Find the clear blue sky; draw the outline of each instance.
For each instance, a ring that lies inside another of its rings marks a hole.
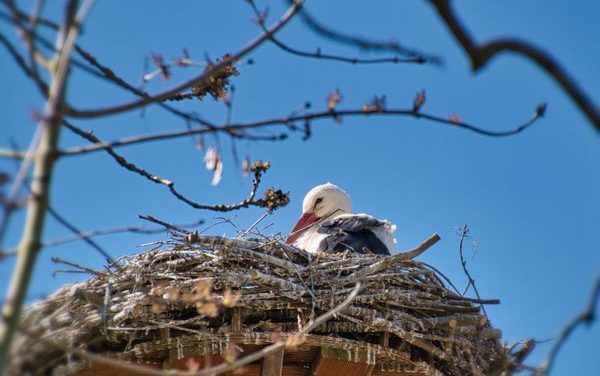
[[[308,2],[307,7],[324,22],[355,34],[392,39],[441,55],[444,66],[390,65],[357,66],[298,58],[267,44],[252,54],[255,64],[240,67],[232,119],[239,121],[285,115],[308,100],[316,111],[324,108],[327,92],[339,87],[344,96],[341,108],[356,108],[375,95],[386,94],[388,107],[409,107],[417,90],[426,89],[428,99],[423,111],[441,115],[458,114],[465,120],[493,130],[509,129],[529,117],[538,103],[548,101],[547,117],[522,134],[502,139],[486,138],[466,131],[407,118],[347,118],[341,125],[329,120],[314,124],[313,137],[304,143],[299,134],[282,143],[236,143],[240,158],[269,159],[274,163],[263,184],[291,191],[291,204],[267,218],[265,233],[286,233],[299,215],[302,196],[313,186],[330,180],[350,192],[356,210],[388,219],[396,224],[399,249],[410,248],[437,231],[443,240],[421,258],[442,270],[460,287],[466,283],[459,264],[457,227],[469,223],[477,249],[467,248],[468,265],[484,298],[500,298],[503,304],[488,308],[493,324],[502,329],[506,342],[527,338],[550,339],[587,304],[590,287],[600,267],[598,236],[600,208],[600,137],[557,85],[528,61],[511,55],[500,56],[476,76],[471,75],[466,57],[451,38],[426,1],[366,1]],[[251,20],[251,11],[244,1],[168,2],[98,1],[90,14],[80,43],[131,83],[139,83],[144,57],[154,51],[169,59],[179,56],[184,46],[197,60],[236,51],[260,32]],[[588,1],[552,2],[540,1],[456,2],[456,11],[481,42],[493,36],[515,36],[529,39],[557,57],[596,102],[600,104],[600,43],[597,19],[600,3]],[[202,218],[213,224],[221,214],[194,210],[175,200],[165,189],[117,167],[108,155],[98,153],[79,158],[66,158],[58,163],[52,193],[52,206],[84,230],[139,223],[136,214],[151,214],[177,224]],[[250,180],[241,176],[233,160],[230,140],[220,137],[225,166],[223,182],[217,187],[210,187],[210,173],[203,168],[203,152],[195,149],[193,140],[185,139],[120,149],[129,160],[175,182],[181,190],[202,203],[234,202],[246,195]],[[26,146],[35,128],[29,110],[41,110],[44,102],[5,52],[0,48],[1,106],[0,144]],[[74,123],[104,139],[185,128],[185,124],[154,107],[147,109],[143,118],[137,113]],[[30,301],[78,278],[68,274],[54,277],[50,257],[55,255],[93,267],[101,267],[102,258],[84,242],[43,250],[29,294]],[[599,371],[600,324],[589,329],[578,329],[558,357],[554,375],[597,375]],[[80,108],[102,107],[131,99],[129,95],[75,70],[69,85],[69,102]],[[295,20],[278,37],[295,47],[354,56],[371,56],[319,39]],[[121,235],[96,239],[115,256],[145,251],[137,245],[162,237]],[[218,123],[226,115],[223,106],[208,99],[183,105]],[[249,227],[263,212],[253,208],[225,215],[241,228]],[[16,246],[21,233],[23,215],[16,215],[3,247]],[[171,82],[152,82],[147,89],[153,92],[199,72],[177,69]],[[43,238],[52,239],[70,234],[50,218]],[[0,262],[0,294],[4,295],[13,262]],[[64,147],[86,143],[65,131],[60,143]],[[527,363],[538,364],[549,347],[542,343]],[[212,228],[209,233],[235,235],[235,228],[226,224]],[[269,21],[274,21],[283,10],[281,1],[272,3]],[[50,2],[46,14],[57,20],[58,2]],[[0,170],[15,171],[14,162],[0,159]],[[0,29],[17,39],[4,23]],[[205,143],[213,146],[216,141],[209,137]]]

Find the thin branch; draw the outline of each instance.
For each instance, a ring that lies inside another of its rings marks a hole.
[[[36,150],[37,154],[31,187],[31,195],[33,199],[29,202],[24,229],[19,248],[19,253],[8,290],[6,302],[3,306],[2,315],[5,319],[0,325],[0,374],[4,373],[14,333],[19,325],[19,318],[24,299],[41,245],[41,238],[45,221],[52,177],[55,164],[57,147],[63,113],[64,95],[68,77],[71,50],[79,34],[81,23],[94,0],[86,0],[77,11],[78,2],[73,0],[67,3],[65,15],[66,20],[57,39],[57,47],[60,52],[56,53],[53,59],[54,67],[44,114],[38,125],[41,134],[39,144]]]
[[[168,228],[160,228],[148,229],[142,223],[137,225],[123,226],[92,230],[85,231],[61,238],[45,241],[42,244],[42,248],[48,248],[62,245],[87,238],[92,238],[97,236],[110,235],[122,233],[145,234],[156,234],[168,231]],[[17,255],[18,249],[14,248],[3,251],[0,250],[0,259]],[[195,222],[187,224],[177,225],[178,228],[192,228],[204,224],[205,220],[199,220]]]
[[[496,55],[503,52],[510,52],[518,54],[535,63],[553,78],[572,99],[596,129],[600,133],[600,109],[581,88],[576,80],[562,67],[560,63],[544,50],[530,43],[516,39],[497,39],[481,44],[477,44],[472,36],[455,14],[450,0],[429,0],[439,15],[470,58],[473,72],[477,72],[487,64]]]
[[[360,279],[384,269],[390,265],[413,259],[429,249],[441,239],[437,233],[434,233],[428,238],[416,247],[410,250],[387,257],[371,265],[349,275],[341,279],[340,282],[345,282]]]
[[[75,268],[80,270],[77,271],[83,271],[83,272],[95,275],[101,275],[102,273],[93,269],[89,268],[73,262],[65,260],[61,258],[57,257],[52,257],[51,259],[54,263],[58,264],[62,264],[74,267]]]
[[[322,53],[319,47],[316,52],[308,52],[299,50],[288,45],[278,39],[274,35],[269,39],[273,44],[282,50],[293,55],[309,58],[342,62],[353,64],[370,64],[393,63],[391,64],[408,63],[422,64],[428,61],[423,56],[413,56],[405,58],[394,57],[378,58],[366,58],[346,57],[337,55]],[[267,31],[264,17],[254,1],[248,1],[255,13],[257,24],[265,31]]]
[[[97,58],[80,46],[75,46],[75,51],[85,60],[91,65],[99,70],[104,78],[108,81],[144,99],[148,100],[152,97],[147,93],[133,86],[117,75],[113,70],[99,62]],[[171,113],[188,121],[199,123],[200,125],[212,126],[212,124],[206,120],[199,117],[199,116],[176,109],[176,108],[165,103],[160,102],[156,104]]]
[[[32,159],[24,159],[19,168],[6,200],[5,209],[1,219],[0,220],[0,244],[2,244],[11,217],[17,206],[15,204],[23,186],[26,184],[33,161]],[[37,151],[42,133],[41,126],[38,125],[35,130],[26,153],[28,155],[32,155]]]
[[[285,347],[288,341],[285,337],[251,354],[241,358],[231,363],[224,362],[215,366],[209,367],[197,372],[191,371],[160,370],[149,367],[107,357],[108,356],[98,355],[79,348],[72,348],[55,342],[30,332],[24,327],[20,325],[19,330],[26,335],[33,336],[46,345],[64,351],[65,353],[72,354],[92,362],[126,371],[152,376],[207,376],[220,374],[238,369],[246,365],[259,360]],[[330,310],[312,320],[297,333],[294,338],[300,338],[306,335],[338,314],[351,304],[361,290],[362,284],[358,282],[345,300]],[[3,315],[0,319],[7,320]]]
[[[100,109],[84,110],[71,109],[68,113],[71,117],[86,118],[91,118],[120,113],[143,107],[149,104],[157,102],[161,102],[170,98],[184,90],[193,86],[207,83],[210,79],[248,54],[253,51],[285,26],[301,8],[304,0],[293,0],[293,4],[290,7],[277,23],[267,31],[256,38],[238,52],[224,58],[216,64],[208,66],[202,74],[162,92],[152,96],[127,103]]]
[[[158,219],[150,215],[138,215],[139,218],[150,222],[158,224],[171,231],[186,235],[192,233],[192,232],[188,230],[175,225],[170,224],[167,222]]]
[[[4,34],[0,33],[0,43],[5,46],[8,51],[10,56],[14,59],[16,63],[26,75],[34,81],[42,93],[48,93],[48,86],[33,70],[29,68],[25,59],[19,52],[16,48]]]
[[[255,200],[256,194],[261,181],[262,175],[270,167],[267,166],[263,168],[259,167],[254,170],[254,177],[251,190],[247,198],[235,204],[227,205],[222,204],[212,205],[208,205],[200,204],[186,197],[175,188],[175,183],[172,181],[151,173],[141,168],[130,162],[122,156],[115,152],[113,148],[109,147],[90,132],[86,132],[78,128],[65,120],[63,120],[63,125],[73,132],[89,141],[102,146],[105,151],[120,165],[126,169],[139,175],[154,183],[166,186],[172,194],[179,200],[196,209],[217,211],[224,212],[236,210],[252,206],[265,207],[270,207],[271,202],[266,198]],[[279,206],[285,206],[282,202]]]
[[[51,28],[49,29],[58,30],[61,26],[50,20],[38,16],[37,22],[38,24]],[[18,18],[25,21],[29,19],[28,15],[16,7],[14,7],[16,14]],[[13,18],[5,13],[0,11],[0,18],[8,20],[12,22]],[[1,2],[7,6],[6,1]]]
[[[398,41],[389,41],[369,39],[363,37],[350,35],[330,28],[318,21],[304,7],[300,12],[299,17],[310,30],[321,36],[334,42],[353,46],[366,51],[388,51],[415,58],[435,64],[440,64],[441,60],[439,57],[422,53],[414,49],[403,46]]]
[[[566,342],[574,330],[583,324],[585,324],[589,326],[593,324],[597,316],[596,310],[600,301],[600,273],[599,273],[594,283],[588,304],[585,309],[570,321],[561,331],[558,337],[554,342],[547,356],[544,360],[542,365],[538,370],[537,375],[548,375],[551,371],[559,351]]]
[[[463,243],[465,238],[469,237],[469,231],[468,226],[466,223],[460,230],[460,234],[459,251],[461,263],[464,272],[468,279],[468,284],[464,291],[462,295],[464,296],[470,286],[472,286],[475,293],[478,299],[481,300],[481,297],[475,283],[474,279],[471,275],[466,266],[466,261],[463,255]],[[487,313],[484,304],[480,304],[480,305],[487,319]]]
[[[101,246],[88,236],[85,235],[81,230],[71,223],[48,204],[47,209],[48,213],[58,222],[77,236],[81,236],[79,237],[102,255],[108,263],[112,263],[114,260],[109,254],[106,250],[104,250]]]
[[[344,117],[370,117],[406,116],[418,119],[423,119],[438,123],[471,131],[481,135],[492,137],[505,137],[520,133],[531,126],[543,116],[542,105],[540,105],[532,117],[523,123],[512,129],[505,131],[492,131],[461,121],[457,121],[442,117],[414,111],[413,109],[384,109],[377,111],[351,110],[328,110],[297,115],[288,116],[235,124],[216,126],[212,128],[193,128],[177,131],[131,137],[104,143],[75,147],[60,151],[60,155],[70,156],[89,153],[107,149],[161,140],[171,139],[220,131],[224,132],[233,131],[241,135],[243,131],[274,126],[284,126],[289,128],[293,123],[327,119],[340,119]]]
[[[0,158],[5,158],[9,159],[22,160],[30,158],[30,155],[27,154],[27,152],[19,150],[5,149],[0,149]]]

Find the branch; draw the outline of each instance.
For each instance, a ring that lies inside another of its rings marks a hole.
[[[561,331],[557,339],[556,339],[542,365],[538,370],[537,375],[548,375],[551,371],[558,353],[572,333],[578,326],[585,324],[589,326],[593,324],[596,318],[596,309],[600,300],[600,273],[599,273],[593,286],[588,305],[583,312],[580,313],[569,322]]]
[[[9,149],[0,149],[0,158],[5,158],[10,159],[21,160],[28,159],[29,155],[24,151]]]
[[[35,82],[40,92],[44,93],[48,93],[48,86],[27,64],[23,56],[19,52],[5,36],[0,32],[0,43],[4,45],[8,51],[17,64],[25,74]]]
[[[102,273],[93,269],[89,268],[73,262],[57,257],[53,257],[52,256],[51,261],[56,264],[62,264],[70,266],[75,268],[78,269],[77,272],[83,271],[83,272],[94,275],[102,275]]]
[[[84,231],[68,236],[61,238],[45,241],[41,245],[42,248],[46,248],[59,246],[68,243],[84,239],[89,239],[98,236],[109,235],[123,233],[146,234],[156,234],[168,231],[168,228],[158,228],[148,229],[142,223],[137,225],[123,226]],[[0,251],[0,259],[7,257],[15,256],[18,252],[18,248],[14,248],[4,251]],[[205,220],[199,220],[190,224],[175,225],[179,228],[192,228],[203,224]]]
[[[470,58],[473,72],[477,72],[483,67],[496,55],[502,52],[511,52],[519,54],[535,63],[553,78],[572,99],[596,129],[600,133],[600,111],[597,106],[579,86],[579,85],[554,58],[545,51],[534,45],[517,39],[496,39],[483,44],[477,44],[456,15],[450,4],[451,0],[430,0],[439,15]]]
[[[112,257],[97,243],[88,236],[87,236],[79,229],[74,225],[68,221],[66,219],[50,206],[47,206],[47,210],[50,215],[57,221],[62,225],[72,232],[77,236],[83,240],[102,255],[108,263],[112,263],[114,261]]]
[[[468,279],[468,284],[463,293],[462,292],[463,297],[468,290],[469,286],[472,286],[475,293],[478,299],[481,300],[481,297],[475,283],[475,281],[472,277],[466,266],[466,262],[463,256],[463,243],[465,238],[469,237],[469,231],[468,226],[466,223],[460,230],[460,234],[459,251],[461,263],[464,272]],[[487,319],[487,313],[483,304],[480,305]]]
[[[82,110],[70,109],[69,116],[80,118],[91,118],[121,113],[145,106],[152,103],[161,102],[170,98],[182,91],[195,85],[202,85],[208,83],[210,79],[254,50],[265,42],[286,25],[301,8],[303,0],[293,0],[293,4],[290,7],[278,22],[266,32],[256,38],[234,55],[227,56],[219,62],[210,66],[200,75],[178,85],[172,88],[152,96],[144,98],[127,103],[106,108],[87,110]]]
[[[437,64],[441,64],[441,59],[436,56],[424,54],[414,49],[405,47],[400,44],[396,41],[388,41],[369,39],[358,36],[349,35],[332,29],[324,25],[318,21],[304,8],[299,13],[300,18],[310,30],[323,37],[338,43],[354,46],[366,51],[389,51],[421,60],[422,61]]]
[[[130,372],[153,376],[207,376],[220,374],[238,369],[246,365],[256,361],[285,347],[289,340],[285,338],[277,341],[270,345],[265,347],[260,350],[239,359],[231,363],[224,362],[212,367],[206,368],[199,372],[170,370],[160,370],[115,359],[106,356],[94,354],[82,349],[65,346],[30,332],[23,326],[18,329],[26,335],[37,338],[43,343],[47,345],[61,350],[67,353],[75,355],[92,362]],[[311,321],[298,332],[293,339],[308,334],[316,328],[323,324],[350,305],[361,290],[361,283],[358,282],[345,300],[330,310]]]
[[[147,93],[133,86],[117,75],[113,70],[102,64],[90,53],[79,46],[75,46],[75,51],[85,60],[91,65],[100,71],[103,78],[112,83],[136,95],[143,99],[151,100],[151,96]],[[196,115],[179,110],[174,107],[164,103],[160,102],[156,104],[171,113],[184,119],[185,120],[198,123],[202,125],[213,126],[207,120],[203,119]],[[66,113],[70,113],[69,109]]]
[[[413,249],[384,258],[380,261],[351,274],[339,281],[343,282],[357,280],[373,274],[394,264],[413,259],[429,249],[441,239],[437,233],[434,233],[427,239]]]
[[[351,110],[328,110],[297,115],[287,116],[250,122],[221,125],[210,128],[193,128],[177,131],[132,137],[104,143],[96,143],[92,145],[80,146],[60,151],[60,155],[70,156],[89,153],[107,149],[155,141],[184,137],[215,132],[233,132],[246,136],[242,131],[275,126],[284,126],[293,130],[301,130],[292,124],[298,122],[310,122],[314,120],[332,119],[339,120],[343,117],[367,117],[406,116],[418,119],[423,119],[442,124],[467,130],[482,135],[492,137],[505,137],[520,133],[531,126],[544,115],[544,108],[542,103],[531,118],[514,128],[506,131],[492,131],[464,122],[419,112],[412,109],[382,109],[377,111]],[[286,138],[279,135],[280,140]],[[304,132],[304,128],[300,129]]]
[[[40,140],[36,150],[37,156],[31,186],[31,193],[32,199],[28,206],[26,219],[19,249],[19,256],[15,265],[3,308],[2,315],[5,319],[0,325],[0,375],[4,373],[14,333],[18,326],[20,313],[35,264],[40,248],[49,197],[51,182],[60,130],[60,125],[63,115],[62,111],[64,100],[64,96],[69,70],[69,64],[71,51],[80,30],[80,25],[94,0],[86,0],[75,15],[77,1],[72,0],[67,3],[65,15],[65,22],[57,39],[57,45],[60,52],[56,54],[53,59],[55,69],[51,72],[52,78],[43,118],[39,121]]]
[[[315,53],[298,50],[284,43],[274,36],[269,39],[273,44],[282,50],[293,55],[310,58],[342,62],[353,64],[370,64],[391,63],[395,64],[404,63],[411,63],[422,64],[428,61],[423,56],[413,56],[405,58],[394,57],[380,58],[354,58],[322,53],[319,47]],[[260,11],[253,0],[248,1],[255,14],[257,24],[261,27],[263,31],[267,31],[264,14]]]
[[[259,161],[253,167],[254,177],[251,190],[248,197],[238,203],[229,205],[218,204],[216,205],[208,205],[200,204],[186,197],[177,190],[174,182],[151,173],[135,165],[114,151],[112,147],[107,146],[90,132],[85,132],[63,119],[63,125],[76,134],[98,145],[102,145],[102,149],[106,151],[117,163],[126,169],[139,175],[154,183],[166,186],[172,194],[179,200],[196,209],[224,212],[236,210],[252,206],[267,207],[272,210],[278,207],[285,206],[289,200],[287,194],[283,194],[281,191],[267,190],[264,198],[256,200],[257,189],[260,184],[263,173],[267,171],[270,166],[269,162],[263,163]],[[271,194],[277,197],[270,197]]]

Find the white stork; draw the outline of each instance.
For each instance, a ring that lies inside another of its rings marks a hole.
[[[350,251],[358,253],[371,253],[389,255],[395,251],[395,241],[392,235],[397,227],[385,220],[379,220],[372,216],[365,214],[352,214],[350,198],[343,190],[330,183],[326,183],[312,188],[306,195],[303,201],[302,214],[286,240],[287,244],[292,244],[311,253],[322,251],[331,253],[336,252]]]

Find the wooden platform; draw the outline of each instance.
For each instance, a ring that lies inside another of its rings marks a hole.
[[[425,362],[417,363],[411,362],[409,355],[401,351],[370,343],[326,336],[308,335],[300,346],[286,348],[240,369],[233,373],[228,373],[224,375],[289,376],[379,376],[427,376],[436,374]],[[259,350],[272,342],[267,333],[247,333],[220,337],[202,338],[196,336],[180,337],[136,345],[129,353],[130,361],[157,369],[168,369],[189,370],[190,363],[196,365],[200,369],[224,362],[223,354],[232,346],[236,347],[240,357]],[[128,375],[135,376],[142,375],[93,363],[88,369],[76,375],[81,376]]]

